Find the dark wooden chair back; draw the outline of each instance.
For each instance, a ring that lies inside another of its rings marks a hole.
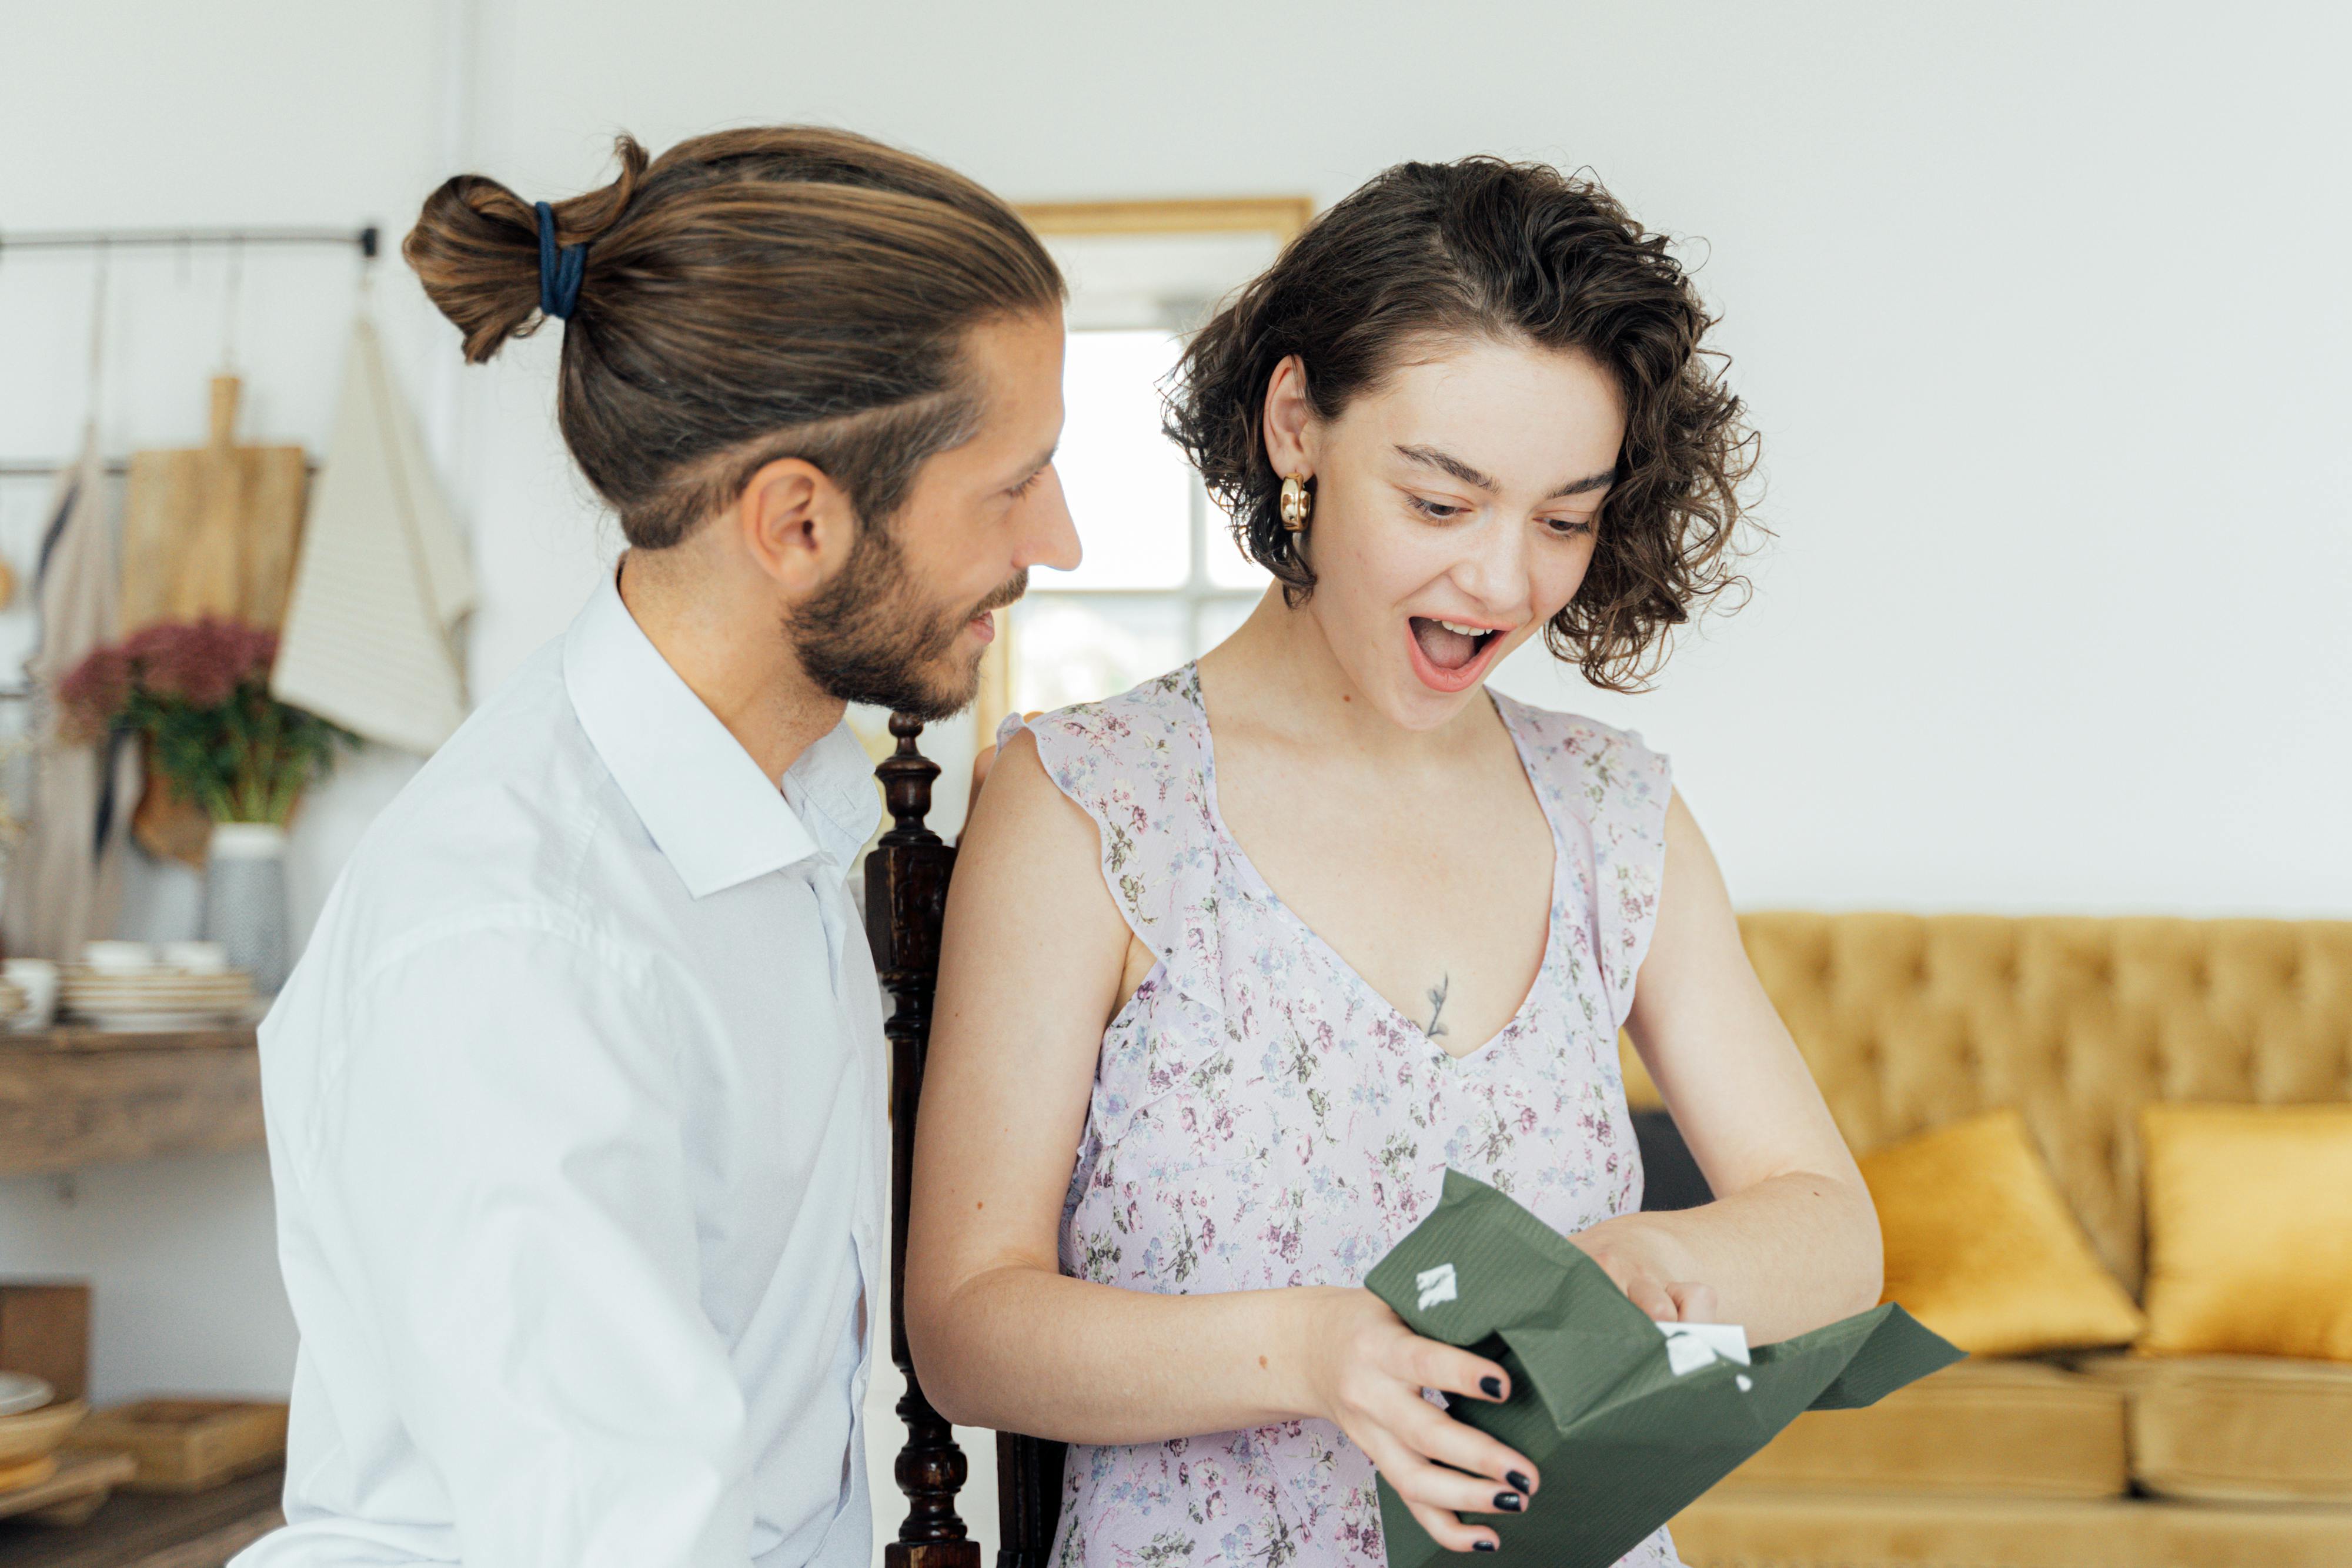
[[[980,1568],[980,1550],[955,1508],[956,1496],[968,1479],[968,1464],[948,1425],[928,1403],[912,1367],[905,1330],[903,1287],[914,1133],[929,1040],[944,907],[955,852],[925,824],[940,768],[917,748],[922,723],[895,713],[888,723],[898,748],[876,768],[893,822],[866,861],[866,931],[880,981],[896,1004],[885,1028],[890,1051],[889,1113],[891,1125],[890,1353],[906,1379],[907,1393],[896,1408],[908,1431],[894,1468],[896,1482],[909,1500],[909,1512],[885,1552],[886,1568]],[[1058,1519],[1065,1445],[1013,1434],[997,1435],[1001,1547],[996,1568],[1044,1568]]]

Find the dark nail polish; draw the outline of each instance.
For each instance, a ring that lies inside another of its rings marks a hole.
[[[1533,1489],[1531,1481],[1521,1472],[1514,1470],[1507,1472],[1506,1478],[1509,1484],[1524,1493],[1531,1492]]]
[[[1524,1500],[1518,1492],[1506,1491],[1496,1494],[1494,1503],[1496,1511],[1515,1513],[1524,1511]]]
[[[1474,1543],[1474,1550],[1479,1552],[1491,1552],[1498,1550],[1496,1542],[1488,1538],[1479,1538]]]
[[[1481,1379],[1479,1385],[1482,1392],[1491,1398],[1499,1399],[1503,1397],[1503,1385],[1499,1377],[1489,1375]]]

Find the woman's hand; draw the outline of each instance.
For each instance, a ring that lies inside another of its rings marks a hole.
[[[1638,1213],[1612,1218],[1568,1239],[1602,1268],[1633,1302],[1658,1322],[1717,1322],[1717,1301],[1714,1287],[1689,1280],[1694,1270],[1687,1249],[1647,1216]]]
[[[1422,1396],[1425,1387],[1456,1397],[1501,1402],[1510,1396],[1507,1375],[1499,1364],[1458,1348],[1416,1335],[1377,1297],[1361,1289],[1312,1288],[1297,1292],[1305,1312],[1298,1342],[1307,1413],[1332,1422],[1364,1452],[1435,1542],[1452,1552],[1495,1551],[1500,1544],[1494,1530],[1464,1524],[1460,1511],[1514,1512],[1526,1509],[1539,1479],[1532,1463],[1497,1440],[1450,1417]]]

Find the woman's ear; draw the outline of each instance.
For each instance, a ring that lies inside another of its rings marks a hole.
[[[803,458],[783,458],[765,465],[752,476],[733,509],[735,530],[749,557],[787,598],[800,598],[820,587],[847,559],[858,523],[847,496],[821,470]]]
[[[1303,361],[1296,354],[1286,357],[1276,368],[1267,385],[1262,420],[1263,436],[1269,463],[1278,476],[1311,477],[1316,470],[1312,439],[1314,418],[1307,398]]]

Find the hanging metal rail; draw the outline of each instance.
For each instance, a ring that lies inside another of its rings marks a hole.
[[[223,247],[294,246],[356,246],[364,259],[373,260],[380,253],[381,231],[376,225],[368,225],[356,230],[294,227],[233,229],[169,229],[16,232],[0,231],[0,254],[11,250],[70,249],[100,250],[140,247]]]
[[[110,252],[119,248],[241,248],[247,246],[355,246],[365,262],[374,262],[381,251],[381,229],[372,223],[357,229],[291,227],[92,230],[76,231],[0,231],[0,258],[12,250],[80,250]],[[58,472],[60,465],[52,461],[0,460],[0,479],[47,477]],[[109,475],[121,477],[128,465],[119,458],[107,464]]]

